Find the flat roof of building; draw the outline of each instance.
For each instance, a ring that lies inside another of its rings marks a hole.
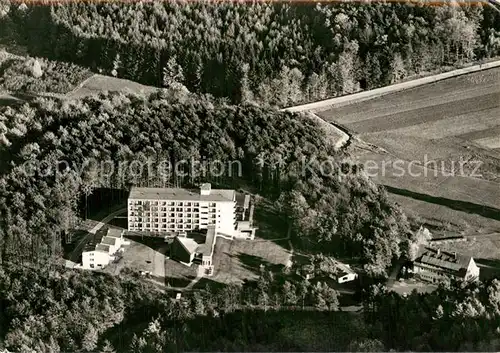
[[[99,247],[100,245],[104,245],[102,244],[101,244],[94,245],[94,248],[85,248],[83,252],[81,253],[94,252],[99,252],[108,254],[109,252],[109,250],[105,250]]]
[[[112,237],[110,237],[106,236],[102,238],[101,243],[107,245],[115,245],[116,243],[116,238]]]
[[[132,187],[129,195],[129,199],[146,200],[162,200],[185,201],[208,201],[231,202],[235,200],[235,190],[225,189],[212,189],[209,195],[200,195],[199,189],[166,188],[154,188]]]
[[[121,238],[122,234],[122,230],[114,228],[109,228],[106,236],[116,238]]]

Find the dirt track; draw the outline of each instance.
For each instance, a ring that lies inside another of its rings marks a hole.
[[[500,126],[500,67],[481,72],[449,79],[444,81],[377,98],[322,112],[317,114],[328,120],[333,120],[361,134],[367,134],[382,131],[397,131],[405,134],[404,128],[409,128],[415,126],[423,127],[430,123],[441,122],[444,129],[447,120],[451,123],[447,125],[452,129],[457,116],[466,119],[470,114],[474,119],[469,120],[470,131],[453,136],[459,137],[466,133],[475,132],[482,136],[490,135],[489,129]],[[473,126],[477,117],[488,118],[490,124],[486,128]]]

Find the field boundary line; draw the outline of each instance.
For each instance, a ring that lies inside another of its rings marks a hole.
[[[347,146],[351,139],[351,137],[346,131],[348,130],[341,129],[338,125],[333,122],[327,121],[314,113],[315,112],[309,111],[296,111],[299,112],[303,112],[305,117],[313,120],[320,125],[321,129],[324,131],[329,139],[330,131],[333,130],[335,135],[338,135],[338,139],[335,141],[332,139],[331,143],[333,144],[335,150],[338,150]],[[291,107],[279,110],[282,111],[290,111]]]
[[[74,95],[74,93],[80,89],[88,82],[93,78],[97,76],[97,74],[93,73],[92,75],[81,82],[69,92],[65,94],[64,95],[65,98],[72,98],[72,95]]]
[[[395,84],[383,87],[342,96],[305,104],[290,107],[282,109],[282,111],[299,112],[309,111],[314,112],[325,110],[339,104],[350,104],[352,103],[375,98],[388,94],[398,92],[451,78],[467,74],[490,69],[500,67],[500,60],[471,66],[442,73]]]

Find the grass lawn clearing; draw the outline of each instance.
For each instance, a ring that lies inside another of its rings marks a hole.
[[[157,87],[147,86],[129,80],[101,75],[95,75],[87,80],[83,85],[73,92],[68,98],[77,98],[94,94],[98,94],[104,91],[117,91],[125,93],[149,94],[159,89]]]
[[[396,292],[401,295],[407,294],[408,296],[414,289],[419,293],[429,293],[439,288],[435,285],[430,283],[408,280],[401,282],[396,280],[393,285],[389,289]]]
[[[228,284],[232,283],[241,284],[245,280],[253,280],[257,279],[260,273],[260,264],[264,265],[266,269],[275,272],[281,272],[289,260],[290,251],[285,248],[287,242],[283,240],[283,246],[272,241],[256,238],[252,241],[242,240],[227,240],[219,237],[216,244],[214,256],[214,264],[215,270],[214,274],[210,279],[216,282]]]
[[[281,272],[291,258],[287,236],[287,227],[286,223],[279,215],[274,207],[273,203],[266,199],[260,198],[255,207],[254,219],[258,229],[254,240],[229,240],[219,237],[217,240],[214,253],[214,274],[210,279],[211,281],[225,284],[236,283],[240,284],[247,280],[256,280],[260,274],[261,265],[264,265],[266,270],[272,271],[276,273]]]

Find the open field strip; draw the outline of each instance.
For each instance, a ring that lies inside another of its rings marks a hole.
[[[416,79],[409,79],[408,81],[387,86],[375,89],[324,100],[287,108],[290,111],[311,111],[318,112],[340,107],[347,104],[358,103],[369,100],[382,97],[384,95],[405,91],[416,87],[427,86],[431,84],[452,78],[456,80],[460,79],[463,75],[479,72],[486,70],[500,67],[500,60],[483,63],[438,74],[428,76]],[[474,83],[482,83],[487,81],[484,77],[479,80],[473,79]]]
[[[496,136],[488,137],[480,139],[474,140],[473,142],[480,145],[485,147],[486,148],[494,149],[499,148],[500,148],[500,136],[498,135]],[[500,115],[498,115],[499,116],[500,118]]]
[[[364,101],[359,103],[355,103],[356,108],[349,105],[341,107],[335,109],[335,116],[331,117],[342,124],[346,124],[359,122],[391,114],[396,114],[403,113],[410,110],[429,107],[438,105],[460,101],[464,96],[470,98],[477,98],[491,93],[499,83],[490,81],[488,84],[474,85],[474,87],[466,87],[459,93],[451,86],[437,92],[433,86],[440,84],[433,84],[428,87],[424,87],[414,88],[410,90],[392,94],[386,97],[391,101],[389,106],[384,99],[377,99]],[[465,82],[459,84],[468,85]],[[410,92],[415,94],[408,96]],[[369,116],[365,113],[369,111]]]
[[[496,136],[500,136],[500,126],[496,126],[496,127],[488,129],[487,131],[474,131],[464,134],[457,136],[458,137],[462,139],[472,141],[486,137]]]
[[[462,115],[477,114],[492,115],[497,118],[495,125],[500,125],[500,120],[497,115],[500,108],[499,103],[499,92],[494,92],[478,97],[468,97],[458,101],[429,106],[427,107],[414,108],[403,112],[393,113],[373,118],[369,110],[365,111],[369,119],[353,123],[348,123],[339,117],[339,122],[347,127],[360,134],[384,131],[388,131],[399,128],[411,127],[420,124],[433,122]],[[422,134],[423,137],[427,138],[426,134]],[[475,123],[471,121],[468,123]]]
[[[477,173],[482,182],[494,182],[494,192],[497,192],[500,174],[500,149],[492,150],[481,148],[471,141],[467,141],[460,136],[429,140],[421,137],[397,134],[391,131],[363,135],[361,144],[370,143],[368,147],[362,148],[357,146],[351,153],[355,159],[362,159],[366,161],[372,159],[377,162],[385,159],[415,161],[414,164],[427,165],[428,169],[434,169],[443,170],[443,164],[446,171],[451,170],[452,162],[456,168],[464,161],[472,161],[464,164],[464,175],[477,180]],[[495,129],[482,130],[475,134],[476,138],[494,133]],[[383,155],[376,151],[373,146],[384,149]],[[479,163],[479,170],[475,170]],[[484,185],[492,185],[488,183]]]
[[[489,133],[493,129],[499,128],[500,107],[496,107],[485,110],[483,110],[472,113],[463,114],[446,118],[417,124],[406,127],[385,130],[391,133],[418,137],[423,135],[427,139],[440,139],[446,137],[455,136],[460,137],[468,134],[472,132],[476,133],[480,135]]]
[[[373,99],[363,101],[317,113],[323,119],[341,124],[361,140],[382,148],[385,152],[369,148],[354,148],[352,152],[358,162],[375,164],[378,168],[373,178],[378,183],[386,186],[393,200],[401,204],[409,215],[441,224],[468,224],[472,233],[489,229],[500,230],[500,184],[492,181],[498,179],[500,168],[500,149],[500,69],[496,68],[450,79]],[[472,166],[466,165],[464,175],[448,176],[451,160],[457,164],[463,160],[482,163],[478,172],[479,178],[466,173],[472,172]],[[396,161],[404,169],[403,175],[393,168]],[[431,162],[429,169],[422,166],[426,160]],[[489,180],[482,180],[483,173]],[[414,161],[410,169],[410,161]],[[433,160],[438,166],[432,165]]]
[[[386,186],[392,198],[401,205],[410,216],[439,221],[444,224],[468,224],[477,228],[500,229],[500,214],[499,209],[500,191],[499,184],[491,181],[469,177],[454,176],[450,177],[445,175],[438,171],[418,165],[408,166],[409,161],[399,161],[405,170],[411,170],[414,176],[406,174],[402,176],[394,169],[393,165],[395,158],[391,156],[371,152],[356,156],[359,163],[376,163],[381,169],[371,175],[378,184]]]

